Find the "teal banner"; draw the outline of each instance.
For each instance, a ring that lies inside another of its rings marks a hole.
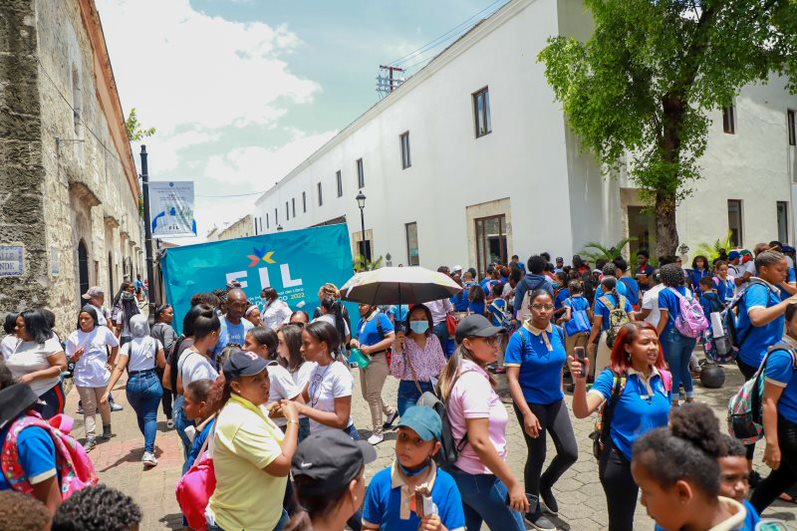
[[[353,264],[347,225],[339,224],[194,245],[168,249],[161,261],[167,299],[175,309],[174,329],[181,331],[183,317],[190,308],[190,300],[195,294],[223,288],[232,280],[240,282],[250,301],[262,308],[261,290],[269,286],[275,288],[280,297],[294,310],[301,309],[311,315],[319,304],[318,291],[324,283],[331,282],[340,287],[353,275]]]

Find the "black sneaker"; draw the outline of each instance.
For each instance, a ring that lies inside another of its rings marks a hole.
[[[399,415],[397,410],[387,417],[387,419],[383,425],[383,429],[390,429],[395,421],[396,421]]]
[[[92,438],[87,439],[83,446],[84,451],[87,453],[91,451],[96,447],[97,443],[96,439],[92,437]]]
[[[543,513],[540,509],[535,513],[526,513],[526,520],[531,524],[532,528],[541,531],[556,531],[556,525],[549,520]]]
[[[749,478],[749,484],[751,488],[751,489],[755,489],[762,480],[762,479],[761,475],[756,471],[754,470],[750,473]]]
[[[551,487],[547,487],[542,485],[540,487],[540,503],[542,511],[547,513],[555,517],[559,515],[558,510],[558,504],[553,494]]]

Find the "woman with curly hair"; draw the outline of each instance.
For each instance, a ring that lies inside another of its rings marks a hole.
[[[142,513],[140,508],[131,497],[107,485],[101,484],[94,487],[86,488],[74,494],[60,506],[53,520],[52,531],[127,531],[138,529],[142,519]]]

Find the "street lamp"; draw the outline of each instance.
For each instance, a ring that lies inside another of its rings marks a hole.
[[[281,224],[278,224],[277,228],[275,229],[279,232],[283,230],[283,226],[282,228]]]
[[[363,251],[366,261],[370,262],[370,248],[366,247],[365,242],[365,233],[364,214],[364,210],[366,197],[360,189],[358,194],[355,199],[356,199],[360,212],[361,222],[361,243]]]

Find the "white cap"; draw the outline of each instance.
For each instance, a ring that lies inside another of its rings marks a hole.
[[[461,265],[455,265],[452,270],[452,271],[456,272],[457,271],[462,271],[462,269],[463,269]]]

